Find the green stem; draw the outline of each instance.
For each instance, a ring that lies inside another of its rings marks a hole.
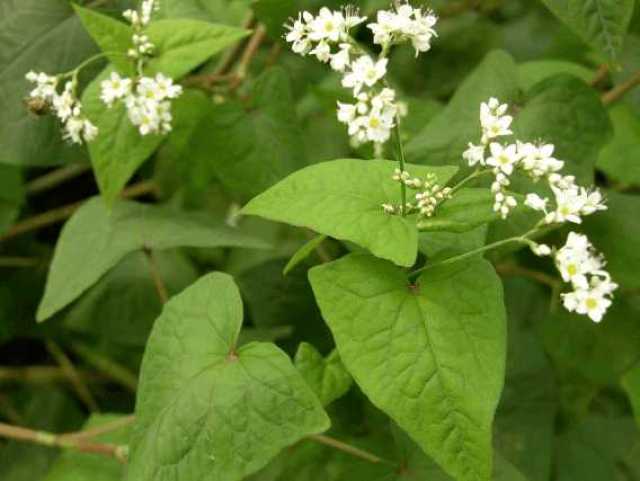
[[[396,117],[395,133],[398,147],[398,152],[400,168],[401,172],[405,172],[405,156],[401,137],[400,126],[400,117],[398,114]],[[400,183],[401,201],[401,213],[404,218],[407,214],[406,210],[407,198],[407,188],[404,182],[402,180]]]
[[[452,257],[435,263],[425,265],[425,266],[410,273],[408,278],[414,279],[422,273],[433,268],[456,263],[475,256],[482,253],[486,252],[511,243],[519,243],[530,244],[532,241],[527,237],[535,231],[531,231],[522,236],[514,237],[495,242],[457,256]]]
[[[488,174],[492,173],[492,169],[477,169],[471,174],[462,180],[454,186],[452,188],[451,194],[454,194],[461,189],[471,181]]]

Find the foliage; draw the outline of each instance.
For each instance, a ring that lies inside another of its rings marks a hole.
[[[404,1],[366,0],[347,10],[337,0],[3,0],[0,4],[0,479],[4,481],[370,481],[634,481],[640,474],[640,7],[636,0],[434,0],[421,9]]]

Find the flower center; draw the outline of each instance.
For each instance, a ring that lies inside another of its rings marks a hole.
[[[592,298],[587,298],[586,302],[586,306],[588,310],[593,310],[597,308],[598,306],[598,302],[596,299]]]

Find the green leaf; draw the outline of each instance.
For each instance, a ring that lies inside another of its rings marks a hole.
[[[304,244],[291,258],[285,267],[283,271],[283,275],[287,276],[286,275],[297,266],[311,255],[315,249],[319,247],[328,237],[325,235],[318,235]]]
[[[628,396],[632,406],[638,426],[640,426],[640,364],[637,364],[622,376],[622,385]]]
[[[18,168],[11,166],[0,165],[0,235],[14,222],[17,217],[24,197],[24,191],[21,171]]]
[[[0,17],[2,25],[0,32],[0,135],[0,163],[19,165],[51,165],[74,161],[82,156],[82,150],[63,141],[60,132],[60,127],[54,116],[37,117],[29,113],[23,101],[31,89],[31,84],[25,80],[25,74],[31,70],[53,73],[67,71],[76,67],[78,63],[93,53],[96,49],[68,3],[62,0],[2,0],[0,4]]]
[[[130,58],[127,57],[127,51],[132,45],[132,40],[133,30],[131,26],[125,23],[91,9],[81,7],[77,5],[72,5],[75,11],[85,28],[109,60],[121,74],[132,75],[135,73],[134,65]]]
[[[149,261],[144,253],[138,251],[129,254],[84,294],[64,315],[64,326],[72,331],[98,337],[102,340],[129,346],[144,346],[154,321],[161,312],[162,306],[156,287],[150,273]],[[198,279],[197,271],[188,259],[176,252],[170,251],[155,252],[155,260],[160,276],[170,296],[179,292]]]
[[[333,333],[341,358],[355,380],[375,405],[387,413],[431,456],[450,474],[460,481],[489,481],[492,470],[491,424],[503,384],[506,349],[505,315],[500,282],[489,263],[481,259],[426,271],[414,286],[410,286],[405,272],[392,264],[369,256],[350,255],[340,260],[310,270],[310,280],[323,315]]]
[[[442,258],[450,257],[468,252],[479,248],[485,245],[487,236],[488,226],[485,225],[464,233],[446,232],[421,232],[419,235],[419,248],[420,252],[431,258],[438,256]]]
[[[557,147],[553,155],[566,162],[565,167],[567,172],[576,176],[580,182],[588,184],[593,182],[595,164],[601,148],[608,142],[611,134],[611,125],[606,111],[599,96],[598,92],[576,77],[564,73],[544,80],[536,85],[528,92],[524,109],[515,116],[513,129],[517,138],[523,141],[533,141],[540,140],[547,143],[552,143]]]
[[[178,247],[210,247],[233,246],[264,248],[265,244],[224,225],[213,225],[202,217],[174,211],[170,209],[131,202],[117,202],[109,212],[101,198],[93,198],[81,207],[64,226],[54,254],[44,295],[39,307],[37,317],[39,321],[43,321],[73,301],[95,283],[129,253],[144,249],[168,249]]]
[[[518,71],[521,88],[525,91],[529,90],[541,81],[559,74],[569,74],[579,78],[585,82],[589,82],[595,77],[595,71],[580,64],[562,60],[533,60],[518,65]]]
[[[597,167],[601,170],[613,181],[626,185],[640,185],[640,164],[637,160],[640,156],[640,118],[628,105],[620,103],[614,106],[609,112],[614,131],[614,135],[610,143],[603,148],[597,162]]]
[[[337,399],[343,396],[350,388],[352,384],[352,377],[343,365],[337,350],[334,349],[326,358],[321,355],[313,345],[306,343],[301,343],[295,357],[295,366],[302,376],[319,398],[323,406],[327,406]]]
[[[293,172],[307,165],[291,87],[291,81],[286,71],[278,66],[269,69],[257,78],[250,89],[251,100],[247,107],[236,101],[227,102],[217,106],[204,120],[194,137],[196,142],[206,142],[203,146],[209,152],[217,152],[211,158],[218,177],[227,190],[243,200],[259,194]]]
[[[634,9],[634,0],[542,0],[545,5],[562,21],[587,43],[592,47],[612,61],[616,60],[623,45],[624,41]]]
[[[88,144],[89,151],[94,172],[102,196],[108,205],[115,202],[122,189],[145,160],[150,157],[163,141],[163,136],[153,134],[141,136],[138,130],[129,120],[126,108],[122,102],[116,103],[112,108],[107,108],[100,98],[100,83],[110,75],[115,69],[109,65],[85,90],[82,97],[84,112],[88,117],[98,128],[100,133],[97,138]]]
[[[238,290],[230,276],[220,273],[213,273],[203,278],[167,303],[162,314],[156,322],[143,359],[136,410],[137,422],[131,444],[130,478],[139,481],[189,481],[208,478],[224,481],[238,481],[261,468],[282,449],[300,440],[306,435],[326,431],[330,423],[319,402],[283,352],[271,343],[253,343],[235,349],[242,322],[242,303]]]
[[[150,73],[160,72],[175,79],[180,78],[211,57],[251,33],[243,29],[191,19],[168,19],[155,21],[149,24],[146,30],[150,40],[154,45],[156,54],[149,62],[146,68]]]
[[[607,268],[615,281],[627,289],[640,289],[640,283],[640,241],[640,224],[637,220],[638,212],[640,212],[640,197],[627,194],[621,194],[614,191],[606,191],[608,210],[589,217],[585,221],[584,228],[590,239],[598,250],[604,254],[607,261]]]
[[[152,135],[141,136],[137,128],[129,121],[125,106],[121,101],[109,109],[100,99],[100,84],[115,69],[109,65],[87,88],[83,94],[84,112],[99,129],[100,135],[88,145],[94,170],[102,195],[109,204],[115,200],[122,189],[140,166],[160,145],[165,137],[161,135]],[[182,77],[214,54],[246,35],[245,30],[193,20],[164,20],[151,23],[147,30],[150,40],[154,43],[157,53],[147,65],[145,74],[160,72],[175,79]]]
[[[502,102],[512,103],[518,98],[519,92],[517,67],[514,61],[507,53],[500,51],[491,52],[469,77],[461,85],[445,109],[439,114],[418,134],[406,145],[406,154],[409,161],[421,164],[438,165],[452,164],[459,165],[462,161],[462,153],[467,149],[468,142],[476,142],[482,137],[479,119],[480,104],[492,97],[498,97]]]
[[[398,164],[390,161],[376,160],[341,159],[313,165],[295,173],[251,201],[243,210],[244,214],[256,215],[272,220],[309,228],[317,232],[339,239],[353,242],[369,250],[375,255],[403,266],[412,266],[416,260],[418,236],[414,217],[403,218],[399,216],[385,214],[380,206],[384,203],[397,204],[400,196],[398,184],[390,179]],[[435,174],[442,186],[458,171],[455,167],[424,167],[408,164],[407,169],[414,175],[423,177],[430,173]]]
[[[250,0],[181,0],[180,2],[170,1],[165,1],[159,2],[159,10],[155,18],[189,18],[217,22],[230,25],[239,25],[247,15],[250,7]]]
[[[60,455],[43,481],[120,481],[126,478],[126,468],[115,459],[104,456],[79,452],[75,450],[67,450]],[[112,444],[125,447],[129,441],[131,427],[125,424],[120,428],[92,438],[92,442]],[[91,416],[83,428],[83,430],[95,429],[123,421],[125,416],[109,414],[100,414]]]

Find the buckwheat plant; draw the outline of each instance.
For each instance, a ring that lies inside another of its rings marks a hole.
[[[397,95],[385,79],[390,47],[409,42],[417,55],[430,50],[437,18],[431,11],[413,7],[409,4],[396,2],[392,9],[378,11],[375,22],[366,25],[374,35],[373,42],[380,46],[380,52],[375,58],[358,45],[351,34],[353,29],[366,21],[355,8],[347,7],[339,11],[322,8],[316,16],[304,11],[287,26],[288,32],[285,37],[294,52],[303,56],[311,55],[342,74],[342,86],[352,89],[354,103],[338,103],[337,118],[346,125],[354,147],[372,141],[380,152],[381,146],[390,139],[393,131],[397,133],[400,167],[392,174],[392,180],[400,184],[400,198],[397,204],[385,203],[380,206],[386,215],[415,216],[419,229],[423,220],[436,216],[439,207],[454,197],[462,187],[481,176],[492,175],[491,189],[494,197],[493,211],[504,221],[519,204],[518,195],[509,190],[513,174],[520,172],[536,182],[545,181],[552,197],[542,197],[535,193],[526,193],[524,206],[545,215],[525,234],[497,242],[441,263],[452,263],[512,242],[527,244],[535,255],[553,257],[564,281],[571,284],[572,291],[562,295],[564,307],[571,312],[587,315],[595,322],[600,322],[611,302],[613,292],[618,287],[604,269],[605,262],[585,236],[571,232],[564,247],[557,249],[533,240],[543,229],[568,223],[580,224],[583,217],[607,209],[599,189],[578,186],[573,176],[562,175],[564,162],[553,157],[555,146],[550,144],[503,140],[513,135],[511,128],[513,117],[508,114],[509,106],[493,97],[480,105],[480,139],[478,144],[470,142],[462,157],[475,171],[453,186],[440,185],[433,173],[424,178],[411,174],[405,167],[404,155],[399,133],[400,117],[407,111],[397,100]],[[411,273],[412,278],[434,266],[430,264]],[[408,190],[415,191],[413,201],[407,198]]]
[[[138,128],[140,135],[157,134],[167,134],[172,128],[171,101],[181,95],[182,87],[174,84],[172,79],[158,72],[154,77],[145,76],[144,72],[146,63],[154,54],[154,46],[145,32],[159,6],[158,0],[143,0],[137,10],[126,10],[123,15],[133,28],[132,47],[126,52],[104,52],[88,59],[71,72],[55,75],[43,73],[29,72],[25,78],[36,85],[28,96],[28,107],[38,114],[52,109],[63,125],[63,137],[71,142],[79,144],[92,141],[98,134],[98,128],[82,114],[82,105],[78,95],[78,77],[81,70],[95,61],[107,56],[116,56],[121,55],[129,58],[135,64],[137,76],[133,78],[122,77],[116,72],[112,72],[109,78],[102,82],[100,98],[109,109],[118,102],[123,102],[126,107],[130,122]],[[57,91],[62,84],[62,92]]]

